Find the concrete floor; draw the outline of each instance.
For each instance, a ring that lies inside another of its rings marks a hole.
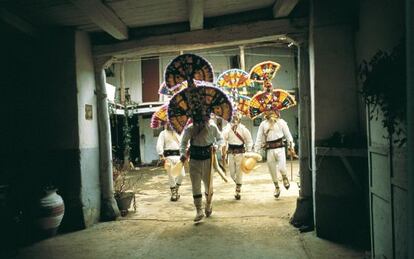
[[[197,224],[193,223],[195,213],[192,201],[190,180],[187,174],[181,189],[181,199],[177,202],[170,202],[167,176],[161,168],[145,168],[131,173],[134,179],[139,179],[135,186],[137,211],[130,210],[129,214],[117,221],[98,224],[85,230],[58,236],[40,242],[21,250],[16,258],[181,258],[337,258],[368,258],[369,254],[341,245],[317,238],[313,232],[301,233],[289,224],[289,220],[295,209],[298,187],[294,180],[289,190],[283,188],[279,200],[273,197],[273,186],[265,164],[261,164],[257,170],[245,176],[241,201],[236,201],[233,196],[234,186],[233,182],[226,183],[216,174],[214,178],[215,191],[213,205],[213,215]],[[294,163],[294,176],[297,171],[297,163]]]

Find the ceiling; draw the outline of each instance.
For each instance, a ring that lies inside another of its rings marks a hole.
[[[280,18],[288,16],[297,5],[300,0],[153,0],[149,1],[145,0],[0,0],[0,19],[16,27],[29,33],[52,27],[71,26],[83,31],[94,33],[104,33],[117,40],[125,40],[130,39],[130,32],[137,28],[182,23],[187,23],[186,30],[197,30],[205,28],[205,21],[212,18],[232,15],[240,19],[247,19],[256,12],[256,16],[264,16],[256,10],[272,10],[273,18]]]

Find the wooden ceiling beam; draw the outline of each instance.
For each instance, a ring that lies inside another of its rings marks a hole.
[[[167,52],[188,51],[202,49],[248,44],[259,42],[272,41],[276,40],[281,35],[294,35],[301,34],[307,31],[307,19],[279,19],[277,20],[270,20],[244,24],[240,25],[231,25],[204,30],[200,30],[159,36],[155,36],[112,44],[104,45],[97,45],[93,47],[93,54],[95,57],[106,56],[123,57],[165,53]]]
[[[298,0],[276,0],[275,4],[273,6],[273,16],[274,18],[278,18],[287,17],[298,3],[300,1]]]
[[[33,25],[22,19],[18,16],[5,9],[0,9],[0,19],[14,28],[21,32],[34,38],[39,38],[39,31]]]
[[[90,18],[93,23],[94,23],[106,32],[112,36],[117,39],[122,40],[128,39],[128,30],[127,26],[123,23],[111,9],[105,5],[99,0],[68,0],[73,4],[88,17]]]
[[[203,29],[204,17],[204,0],[187,0],[189,19],[190,27],[190,31]]]

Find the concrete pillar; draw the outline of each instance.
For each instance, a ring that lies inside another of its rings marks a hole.
[[[239,46],[240,52],[240,67],[243,71],[244,70],[246,69],[245,60],[245,50],[244,46]]]
[[[414,16],[413,18],[414,10],[414,5],[413,1],[407,0],[406,3],[406,19],[407,37],[406,41],[407,51],[407,138],[408,142],[407,147],[408,152],[407,156],[408,166],[408,240],[408,258],[414,258],[414,223],[412,220],[414,217],[414,146],[414,46]]]
[[[114,196],[112,172],[112,150],[110,128],[106,88],[105,73],[101,66],[96,65],[96,69],[95,73],[96,81],[97,108],[97,112],[99,131],[100,162],[100,176],[102,200],[101,209],[101,216],[102,220],[115,220],[120,214]]]
[[[309,38],[309,45],[311,84],[311,99],[312,169],[313,199],[315,226],[317,236],[341,242],[353,242],[368,243],[368,212],[365,202],[367,191],[358,188],[359,183],[368,172],[366,158],[355,159],[351,158],[345,160],[344,153],[340,151],[340,156],[319,151],[325,146],[342,148],[341,144],[328,142],[335,133],[351,136],[363,132],[360,122],[360,112],[357,80],[354,37],[355,13],[356,7],[354,1],[324,0],[312,0],[311,4]],[[357,171],[359,181],[355,181],[349,168]]]
[[[309,164],[311,156],[309,142],[310,144],[310,93],[309,70],[309,61],[308,44],[302,44],[299,49],[299,68],[298,73],[300,74],[299,89],[300,104],[299,107],[300,147],[300,161],[301,183],[301,187],[300,196],[305,197],[311,197],[312,195],[311,173]]]
[[[96,88],[94,67],[90,41],[88,33],[77,31],[75,34],[76,73],[77,95],[77,105],[78,117],[77,115],[79,142],[78,140],[80,175],[81,185],[80,183],[81,198],[84,226],[87,227],[92,225],[100,220],[100,206],[101,202],[100,181],[99,158],[99,141],[96,98],[95,92]]]
[[[298,77],[299,101],[298,99],[299,107],[299,151],[300,159],[299,163],[300,181],[300,190],[299,197],[297,200],[297,205],[296,210],[291,220],[291,224],[297,227],[304,226],[312,227],[313,223],[313,213],[312,206],[313,202],[312,195],[312,173],[310,169],[311,154],[310,151],[310,94],[309,69],[309,60],[308,45],[307,42],[298,45]]]

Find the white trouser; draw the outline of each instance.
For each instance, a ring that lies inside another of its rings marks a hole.
[[[271,176],[274,183],[278,183],[277,176],[277,171],[281,171],[280,172],[282,176],[286,176],[287,171],[286,166],[286,160],[285,149],[284,147],[282,148],[268,149],[267,152],[267,163],[269,170]]]
[[[171,189],[177,185],[181,185],[183,178],[185,175],[184,166],[180,174],[176,177],[174,177],[171,173],[171,168],[180,161],[180,157],[178,156],[169,156],[165,158],[168,159],[171,163],[171,165],[168,170],[167,168],[167,172],[169,179],[169,183]]]
[[[243,156],[243,154],[242,153],[238,154],[230,154],[232,153],[228,154],[229,162],[229,169],[231,178],[235,181],[236,184],[240,184],[241,186],[242,182],[243,174],[241,168],[241,163]]]
[[[192,189],[193,197],[196,197],[201,198],[202,193],[201,188],[201,181],[203,181],[204,185],[204,189],[205,193],[208,193],[208,184],[209,176],[211,172],[211,167],[210,163],[211,159],[202,160],[198,160],[190,159],[189,165],[190,177],[192,185]],[[211,188],[213,188],[213,182],[211,178]]]

